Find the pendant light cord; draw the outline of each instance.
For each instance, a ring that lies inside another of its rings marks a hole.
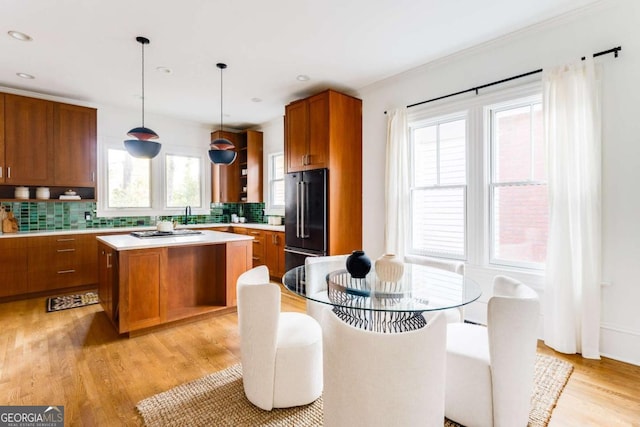
[[[220,130],[222,133],[223,129],[223,70],[228,66],[224,63],[218,63],[217,62],[216,67],[220,69],[220,106],[221,104],[220,111]]]
[[[221,72],[220,79],[220,85],[221,89],[220,93],[221,97],[221,106],[220,117],[221,115],[220,124],[221,122],[220,129],[222,133],[223,131],[223,68],[220,68],[220,74]]]
[[[145,86],[144,59],[144,47],[145,43],[141,41],[142,49],[142,101],[142,126],[144,129],[145,125],[144,119],[145,101]]]

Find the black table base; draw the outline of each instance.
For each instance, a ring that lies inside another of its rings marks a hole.
[[[350,325],[359,328],[375,332],[386,333],[399,333],[411,331],[419,329],[425,326],[427,322],[422,313],[416,312],[397,312],[377,311],[347,308],[341,307],[334,307],[333,311],[341,320]]]

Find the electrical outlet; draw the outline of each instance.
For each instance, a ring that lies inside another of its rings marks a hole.
[[[86,221],[90,221],[92,219],[91,212],[88,212],[88,211],[84,213],[84,217]]]

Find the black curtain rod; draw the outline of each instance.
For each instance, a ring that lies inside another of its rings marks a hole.
[[[411,108],[420,105],[432,102],[466,93],[471,92],[475,92],[477,96],[479,90],[484,88],[503,83],[528,76],[542,72],[542,68],[536,70],[503,79],[464,90],[449,94],[405,106],[407,108]],[[600,56],[613,53],[616,58],[618,57],[618,52],[622,50],[621,46],[620,46],[603,51],[592,54],[594,58]],[[585,56],[580,59],[585,60]],[[387,110],[383,113],[387,114]]]

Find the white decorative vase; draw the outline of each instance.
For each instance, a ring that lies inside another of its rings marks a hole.
[[[375,270],[379,280],[382,282],[388,282],[395,283],[401,280],[404,272],[404,263],[394,254],[384,254],[375,261]]]

